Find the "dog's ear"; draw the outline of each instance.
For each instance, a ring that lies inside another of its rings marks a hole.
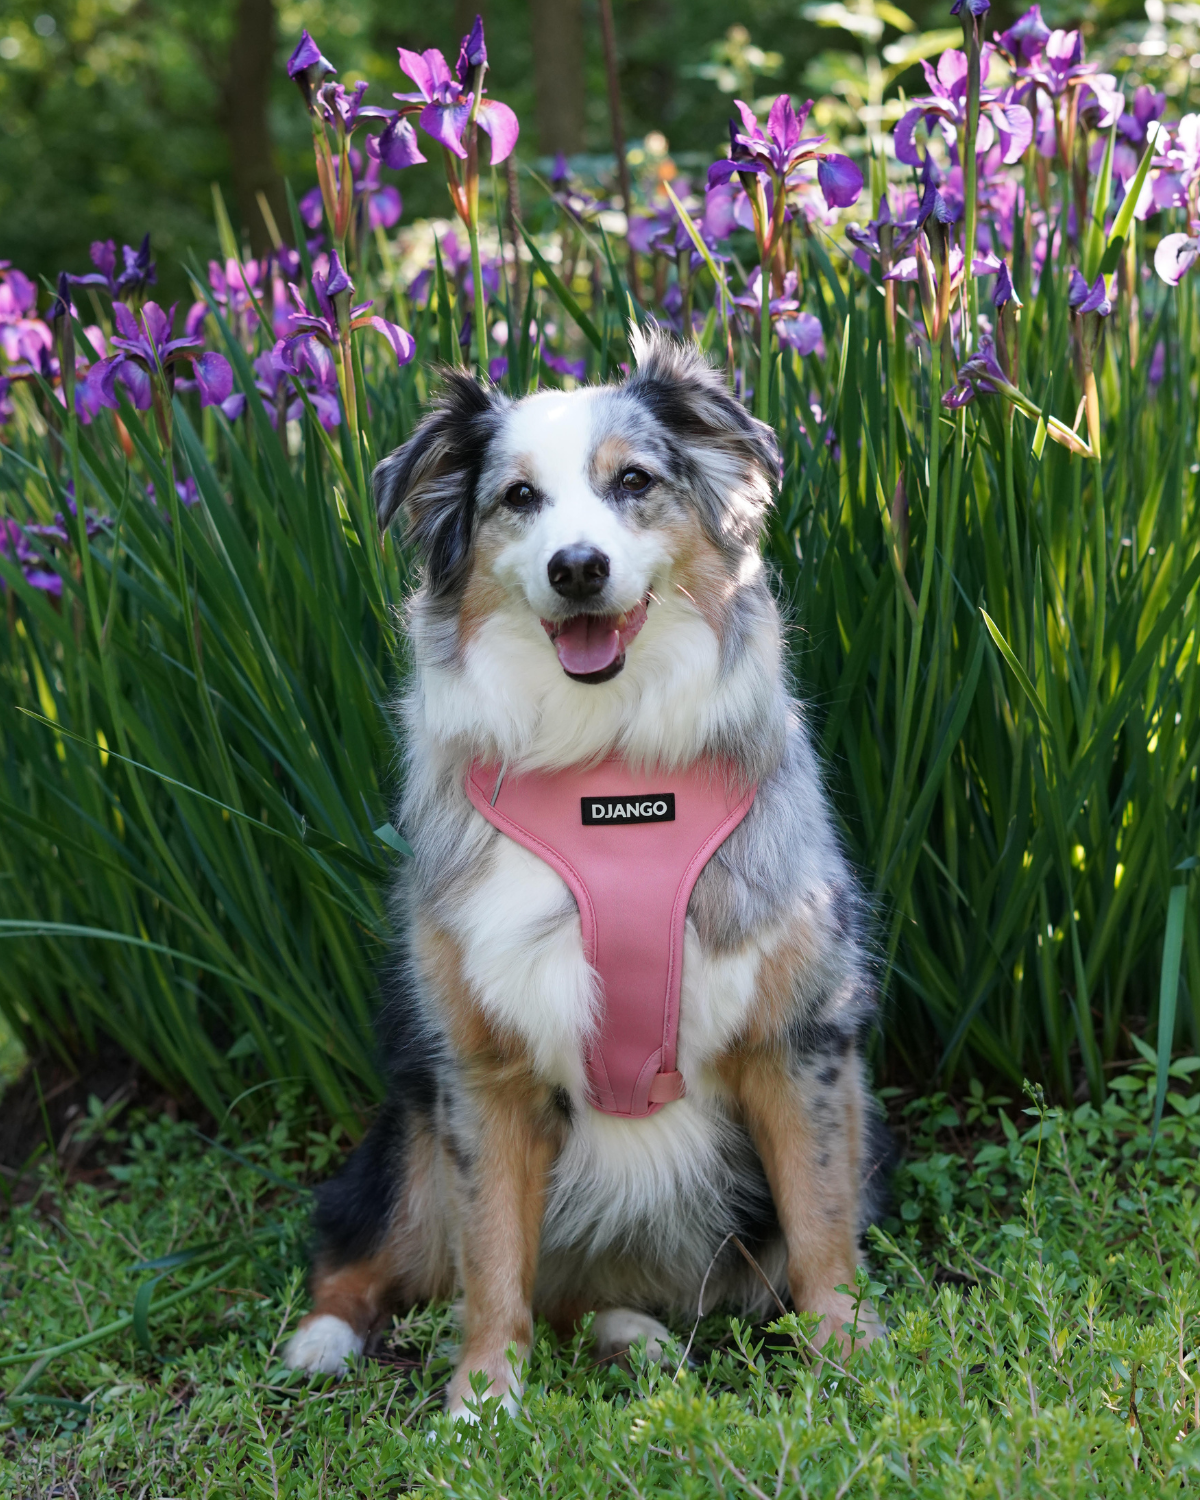
[[[724,539],[733,531],[744,539],[756,533],[782,475],[781,455],[773,428],[753,417],[729,390],[723,377],[692,344],[683,344],[653,325],[645,329],[632,329],[629,338],[637,367],[624,388],[644,405],[676,441],[688,462],[688,477],[707,527]]]
[[[462,582],[468,571],[476,517],[476,489],[487,449],[499,421],[504,399],[462,372],[448,372],[443,395],[406,443],[378,464],[371,477],[380,530],[386,529],[403,507],[407,537],[425,561],[427,585],[434,596],[447,594]]]

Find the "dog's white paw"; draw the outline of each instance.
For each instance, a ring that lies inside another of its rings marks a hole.
[[[290,1368],[341,1376],[346,1373],[346,1361],[361,1355],[365,1341],[342,1319],[330,1314],[321,1314],[302,1325],[289,1342],[284,1353],[284,1361]]]
[[[641,1339],[645,1339],[646,1357],[654,1363],[661,1362],[667,1342],[673,1337],[667,1328],[651,1316],[626,1308],[618,1308],[597,1312],[592,1329],[597,1345],[599,1358],[604,1359],[625,1353],[631,1345]]]

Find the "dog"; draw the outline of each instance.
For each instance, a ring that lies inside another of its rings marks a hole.
[[[564,1335],[590,1312],[600,1357],[616,1356],[641,1337],[654,1358],[670,1335],[660,1319],[723,1306],[760,1315],[784,1299],[821,1317],[815,1342],[846,1341],[862,1235],[882,1204],[888,1137],[864,1080],[863,1049],[878,1003],[865,902],[840,847],[801,706],[789,691],[783,624],[759,542],[781,468],[773,431],[749,415],[699,353],[655,330],[631,334],[635,366],[623,383],[511,399],[461,373],[448,373],[442,401],[373,475],[380,527],[403,514],[423,575],[407,609],[413,668],[399,710],[406,758],[398,819],[413,848],[394,897],[404,947],[386,979],[380,1031],[391,1087],[372,1129],[318,1198],[311,1309],[286,1349],[291,1367],[338,1373],[400,1308],[461,1294],[464,1346],[446,1400],[451,1415],[473,1417],[471,1376],[481,1372],[509,1410],[520,1400],[519,1358],[530,1349],[535,1315]],[[487,801],[464,791],[473,764],[551,777],[615,761],[660,778],[699,764],[723,766],[754,800],[696,875],[685,909],[673,1095],[634,1118],[597,1108],[586,1064],[603,1000],[585,945],[580,903],[556,867],[497,827]],[[869,1304],[858,1309],[859,1343],[881,1331]]]

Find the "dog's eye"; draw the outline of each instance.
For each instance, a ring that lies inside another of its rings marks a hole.
[[[623,472],[620,481],[620,487],[627,492],[637,494],[646,490],[651,483],[651,476],[644,471],[636,468],[630,468]]]
[[[511,508],[518,509],[528,508],[537,500],[536,492],[528,483],[520,482],[510,486],[504,496],[504,503]]]

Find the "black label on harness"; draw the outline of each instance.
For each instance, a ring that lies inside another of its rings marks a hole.
[[[675,795],[669,792],[632,797],[616,797],[594,796],[581,798],[582,822],[586,825],[670,822],[675,820]]]

